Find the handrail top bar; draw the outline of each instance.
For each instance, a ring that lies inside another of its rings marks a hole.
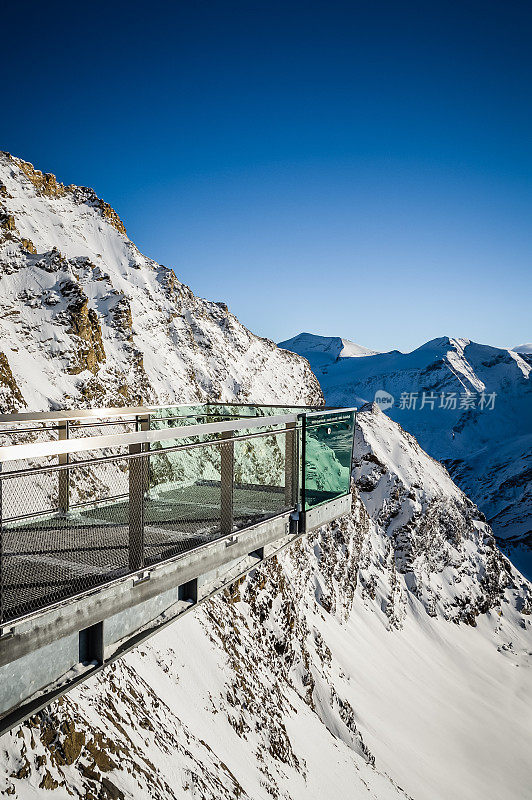
[[[111,407],[99,409],[67,409],[59,411],[25,412],[19,412],[8,414],[0,414],[0,424],[20,422],[43,421],[41,422],[52,421],[57,422],[84,419],[93,419],[98,420],[110,417],[134,417],[141,414],[151,413],[157,409],[176,407],[181,406],[163,406],[159,407],[151,406],[141,406],[137,407]]]
[[[129,433],[122,433],[103,436],[83,437],[72,439],[12,445],[0,447],[0,463],[11,461],[104,449],[110,447],[125,446],[186,438],[220,432],[256,428],[289,423],[298,423],[298,414],[286,414],[267,417],[252,417],[240,418],[226,422],[218,422]],[[273,436],[281,431],[272,431]],[[206,442],[206,446],[212,443]]]
[[[297,423],[301,415],[293,413],[281,415],[237,418],[233,420],[182,426],[129,433],[122,433],[98,436],[81,437],[74,439],[59,440],[11,445],[0,447],[0,464],[12,461],[90,451],[119,446],[125,446],[180,439],[220,432],[241,430],[273,426],[290,423]],[[310,412],[305,416],[313,417],[329,413],[349,413],[357,410],[355,408],[338,408],[317,412]],[[272,431],[273,436],[280,431]]]
[[[357,407],[329,407],[322,410],[305,413],[306,418],[319,416],[329,414],[336,412],[350,413],[358,411]]]
[[[90,419],[101,420],[112,417],[134,417],[174,408],[187,408],[197,406],[223,406],[249,408],[259,407],[272,408],[286,408],[295,409],[318,408],[318,406],[295,405],[290,403],[282,404],[264,403],[241,403],[217,401],[204,402],[176,403],[165,405],[148,405],[128,407],[112,407],[92,409],[68,409],[57,411],[21,412],[0,414],[0,424],[37,421],[51,421],[58,422],[74,420]],[[334,410],[333,406],[328,410]]]

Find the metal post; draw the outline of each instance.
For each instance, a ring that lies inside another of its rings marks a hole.
[[[145,462],[144,479],[144,491],[147,496],[149,490],[150,476],[150,460],[148,455],[145,459],[141,459]],[[147,414],[139,418],[141,422],[137,422],[137,430],[146,431],[150,431],[151,415]],[[150,442],[144,445],[144,451],[148,452],[151,448]]]
[[[69,468],[58,470],[58,507],[62,513],[66,514],[69,510],[69,484],[70,472]],[[69,420],[63,420],[59,426],[59,440],[69,440]],[[68,465],[70,458],[68,453],[59,455],[58,460],[60,465]]]
[[[297,480],[297,476],[296,471],[297,467],[296,448],[296,430],[295,432],[296,423],[286,423],[285,446],[285,505],[292,508],[297,502],[296,494]]]
[[[222,536],[230,535],[233,530],[233,492],[234,470],[234,452],[233,431],[226,431],[221,434],[224,442],[220,447],[221,451],[221,514],[220,527]]]
[[[305,531],[306,492],[306,422],[307,424],[306,414],[302,414],[300,418],[301,422],[301,478],[300,495],[301,511],[299,521],[299,525],[300,531]]]
[[[145,561],[144,554],[144,500],[147,487],[148,474],[147,464],[148,458],[137,457],[129,460],[129,501],[128,505],[129,517],[129,567],[130,571],[136,571],[144,568]],[[149,430],[149,417],[136,417],[136,431]],[[145,448],[142,443],[130,445],[129,450],[130,454],[136,454],[144,452]]]

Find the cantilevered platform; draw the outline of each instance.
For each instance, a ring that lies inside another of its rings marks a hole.
[[[227,405],[109,409],[0,416],[0,446],[2,516],[0,534],[0,733],[19,722],[194,606],[310,530],[345,514],[350,508],[350,475],[355,417],[354,409],[319,410]]]

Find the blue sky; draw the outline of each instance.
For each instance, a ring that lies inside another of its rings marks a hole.
[[[532,230],[532,7],[526,2],[373,3],[179,0],[174,3],[94,3],[79,12],[71,3],[10,4],[2,16],[3,113],[0,118],[0,146],[64,181],[90,185],[119,211],[131,237],[142,251],[168,266],[199,295],[224,302],[252,331],[278,341],[304,330],[326,335],[340,335],[377,349],[410,349],[438,335],[464,336],[483,342],[508,346],[531,340]]]

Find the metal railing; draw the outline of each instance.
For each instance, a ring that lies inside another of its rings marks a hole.
[[[315,411],[310,409],[212,404],[204,406],[178,406],[0,415],[0,541],[0,626],[49,606],[177,556],[279,514],[307,509],[347,493],[349,488],[355,409]]]

